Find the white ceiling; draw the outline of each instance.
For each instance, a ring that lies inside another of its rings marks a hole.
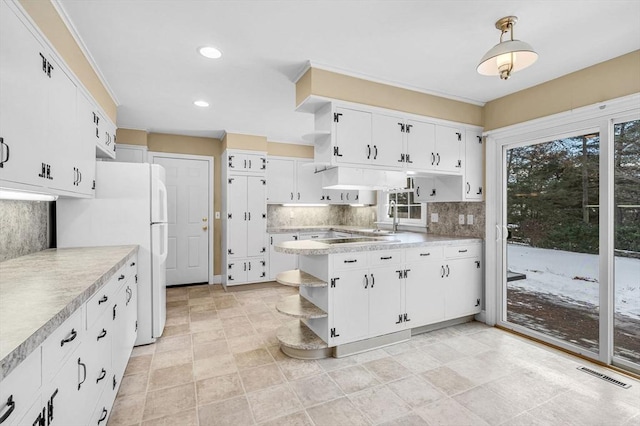
[[[303,143],[301,136],[313,130],[312,116],[295,111],[295,79],[308,62],[337,71],[480,104],[624,54],[640,48],[640,1],[607,0],[503,1],[390,1],[286,1],[257,0],[249,1],[174,0],[57,0],[109,86],[118,103],[118,127],[197,136],[222,137],[223,131],[267,136],[270,141]],[[531,67],[513,75],[508,81],[476,74],[477,62],[487,50],[499,41],[499,31],[493,26],[496,20],[507,15],[519,16],[515,37],[531,44],[539,54],[539,60]],[[225,53],[220,60],[209,60],[198,55],[196,48],[211,44]],[[210,101],[211,108],[202,109],[191,104],[196,98]]]

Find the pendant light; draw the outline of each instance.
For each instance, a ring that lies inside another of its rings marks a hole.
[[[511,73],[521,70],[533,64],[537,60],[538,55],[529,44],[518,40],[514,40],[513,28],[518,19],[516,16],[508,16],[498,20],[495,24],[496,28],[501,31],[500,42],[489,50],[482,58],[477,68],[479,74],[492,76],[499,75],[501,79],[506,80],[511,76]],[[503,38],[506,32],[510,32],[510,39],[503,42]]]

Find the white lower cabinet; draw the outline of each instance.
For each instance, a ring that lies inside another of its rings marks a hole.
[[[28,424],[54,426],[93,425],[105,425],[136,337],[137,301],[135,256],[99,289],[91,298],[50,334],[48,338],[36,349],[0,383],[0,423],[4,426]]]
[[[266,281],[266,261],[262,258],[251,258],[249,259],[229,259],[229,263],[227,265],[226,285],[231,285],[242,284],[251,282]]]
[[[328,255],[321,261],[318,256],[300,256],[300,268],[315,276],[324,276],[322,269],[328,272],[327,281],[328,287],[305,292],[305,297],[317,306],[328,306],[328,319],[323,327],[317,322],[307,324],[330,345],[334,346],[463,317],[479,313],[482,305],[482,243],[448,246],[431,246],[402,249],[341,253]]]

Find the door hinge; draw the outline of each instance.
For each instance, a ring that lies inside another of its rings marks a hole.
[[[261,179],[262,184],[265,185],[266,185],[266,180],[265,179]]]
[[[340,113],[334,113],[334,122],[339,122],[339,118],[344,114]]]
[[[399,314],[398,317],[398,322],[397,320],[395,324],[399,324],[403,322],[403,314]]]
[[[460,132],[456,132],[457,137],[458,141],[461,141],[461,134]]]
[[[233,281],[234,280],[232,276],[233,275],[228,275],[228,279],[229,281]]]
[[[403,272],[403,278],[407,278],[408,276],[408,272],[412,270],[408,269],[405,269]]]
[[[228,159],[228,167],[230,168],[234,168],[233,164],[233,160],[234,156],[229,156]]]
[[[480,301],[479,297],[477,300],[476,298],[476,302],[475,307],[480,306],[481,299]]]
[[[234,179],[235,178],[229,178],[228,181],[229,184],[233,184],[232,183]]]
[[[479,189],[477,193],[477,195],[481,195],[482,193],[482,187],[479,187]]]
[[[342,157],[342,156],[339,152],[339,147],[337,146],[336,145],[333,149],[333,155],[335,156]]]
[[[93,179],[92,188],[90,189],[95,190],[96,188],[96,181],[94,180]]]
[[[482,136],[477,136],[478,140],[478,143],[482,144]]]
[[[456,167],[459,168],[461,167],[461,160],[458,160]]]
[[[339,277],[337,278],[332,278],[331,281],[330,287],[335,289],[336,281],[340,279]]]
[[[265,277],[266,275],[265,271],[264,273],[263,271],[260,276],[261,277]]]
[[[410,154],[406,153],[408,154],[405,154],[405,161],[408,163],[412,164],[414,162],[410,160]]]
[[[261,162],[262,162],[261,166],[261,170],[265,170],[266,169],[266,165],[267,161],[266,158],[261,158]]]
[[[400,122],[398,123],[397,123],[400,127],[400,131],[403,132],[405,132],[405,124]]]
[[[399,270],[394,271],[399,274],[399,279],[402,279],[403,277],[403,272],[405,271]]]
[[[432,191],[430,195],[431,196],[436,196],[436,189],[432,189]]]
[[[401,158],[397,161],[400,162],[405,162],[405,154],[403,153],[401,153]]]
[[[337,333],[335,328],[331,328],[330,333],[330,337],[333,338],[341,336]]]
[[[266,248],[264,247],[262,247],[260,252],[263,253],[265,253],[266,252]]]
[[[232,213],[228,213],[228,219],[232,219]]]
[[[405,127],[405,129],[406,133],[410,133],[410,131],[411,127],[412,127],[414,126],[410,124],[406,124]]]
[[[228,249],[228,254],[232,254],[230,255],[234,254],[232,251],[232,249]]]
[[[478,270],[481,266],[481,265],[480,261],[475,261],[476,267]]]
[[[234,264],[233,263],[229,263],[231,264],[228,264],[228,269],[231,269],[232,268]]]
[[[408,315],[409,314],[405,313],[403,315],[403,320],[404,322],[408,322],[411,321],[408,317]]]

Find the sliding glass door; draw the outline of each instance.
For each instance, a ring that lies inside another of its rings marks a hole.
[[[524,126],[522,131],[512,128],[487,134],[487,223],[496,225],[487,227],[487,319],[497,324],[605,363],[640,372],[640,110],[636,100],[572,114],[565,119],[555,118]]]
[[[615,262],[614,275],[615,279],[614,292],[614,331],[613,352],[614,356],[640,365],[640,120],[631,120],[614,124],[614,215],[615,247],[614,256]]]
[[[576,135],[539,143],[505,149],[506,205],[506,321],[571,344],[597,354],[599,349],[599,261],[599,221],[598,208],[599,186],[599,133],[589,133]]]

